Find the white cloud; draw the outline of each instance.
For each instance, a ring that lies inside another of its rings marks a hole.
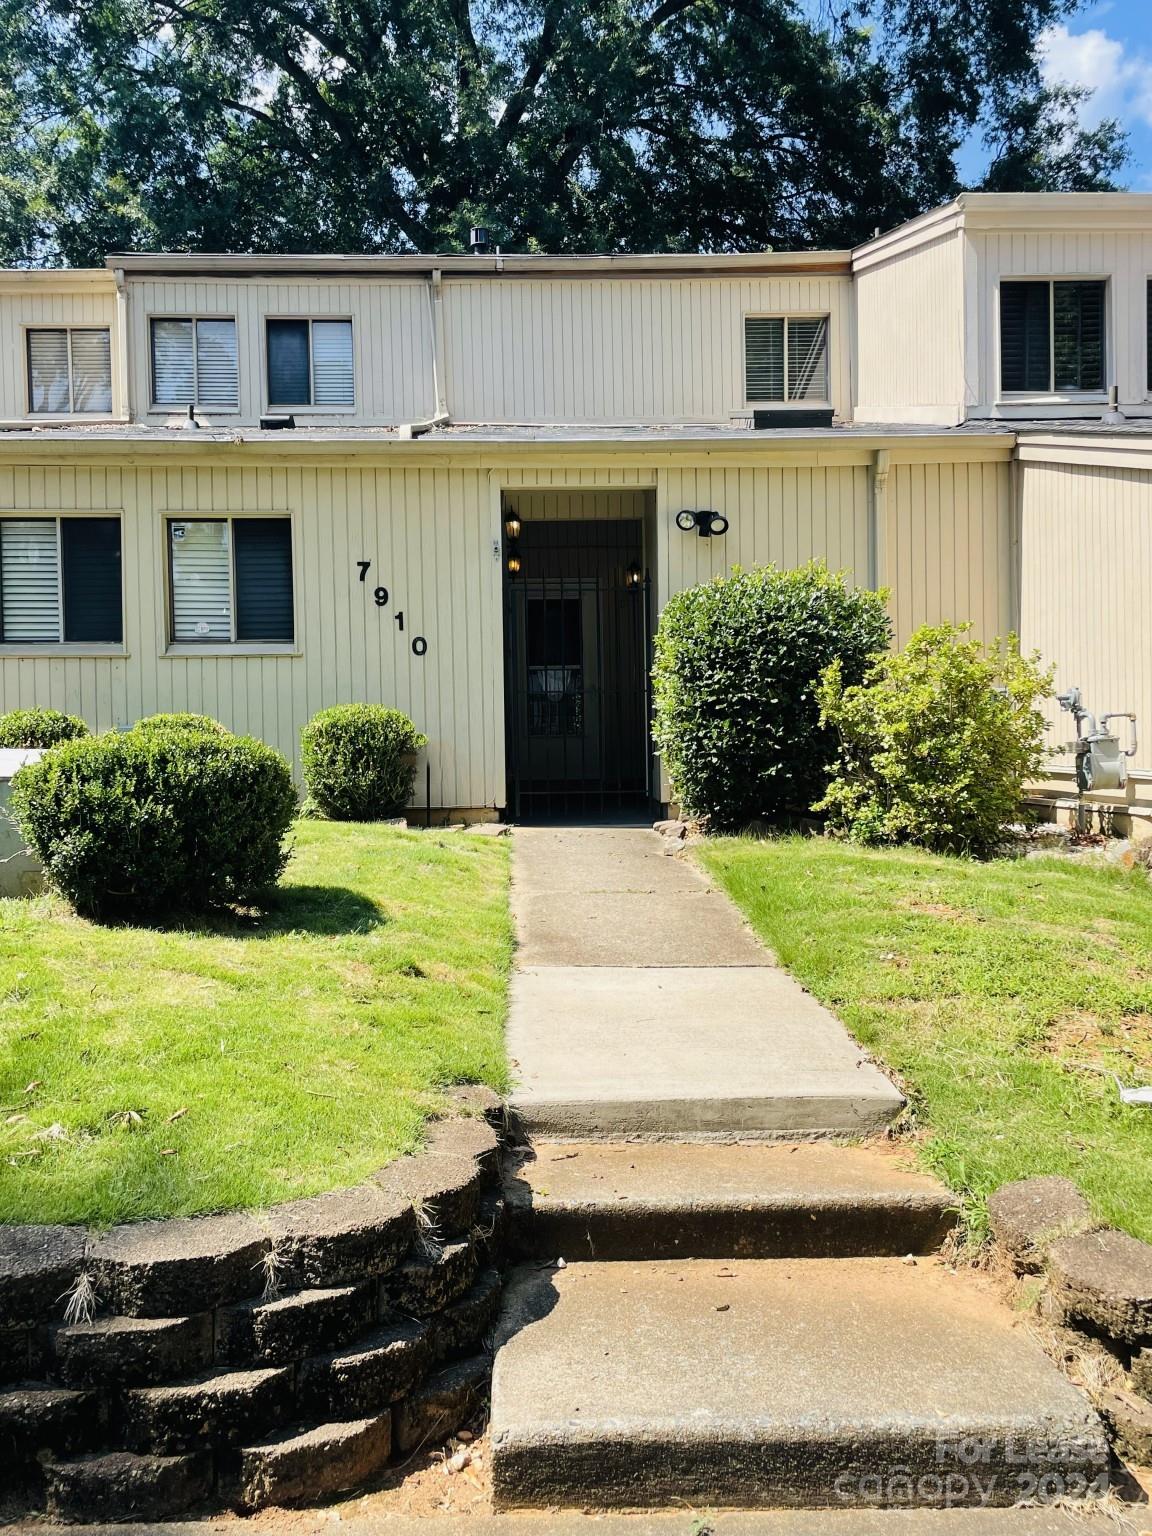
[[[1126,45],[1100,28],[1093,28],[1073,35],[1065,24],[1057,24],[1042,32],[1037,45],[1042,77],[1048,85],[1063,83],[1084,87],[1093,94],[1081,110],[1081,117],[1091,125],[1107,117],[1115,117],[1125,126],[1130,126],[1134,117],[1152,127],[1152,57],[1126,52]]]

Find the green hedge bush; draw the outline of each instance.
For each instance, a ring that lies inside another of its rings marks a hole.
[[[771,820],[788,811],[806,811],[827,784],[826,765],[836,746],[833,734],[821,724],[815,689],[822,670],[839,657],[846,679],[859,681],[873,655],[887,646],[890,631],[882,594],[852,588],[821,564],[814,564],[786,572],[770,566],[735,573],[673,595],[661,614],[655,645],[654,686],[654,733],[678,801],[689,814],[706,817],[714,830],[733,830],[758,817]]]
[[[403,712],[380,705],[351,704],[330,707],[317,713],[304,728],[301,736],[303,773],[310,799],[321,815],[334,820],[379,820],[399,815],[410,800],[415,772],[414,755],[428,742]]]
[[[0,716],[0,748],[50,748],[62,742],[88,736],[90,730],[82,719],[48,708],[16,709]]]
[[[913,843],[938,851],[984,855],[996,849],[1008,824],[1019,817],[1023,786],[1039,774],[1045,757],[1045,720],[1037,704],[1051,693],[1052,673],[1041,670],[1038,656],[1022,657],[1015,635],[986,647],[967,637],[971,627],[946,624],[918,629],[900,652],[877,659],[861,683],[849,683],[837,662],[830,665],[821,679],[819,695],[823,721],[837,732],[840,748],[826,795],[815,807],[852,840],[867,844]]]
[[[26,840],[41,861],[50,882],[83,914],[100,918],[143,917],[259,902],[276,883],[287,861],[285,837],[297,809],[289,764],[271,748],[251,738],[217,737],[203,731],[133,732],[107,734],[62,744],[37,763],[21,768],[12,781],[10,808]]]
[[[132,728],[136,732],[152,733],[160,731],[199,731],[221,736],[230,734],[223,724],[211,717],[202,714],[179,712],[155,714],[138,720]]]

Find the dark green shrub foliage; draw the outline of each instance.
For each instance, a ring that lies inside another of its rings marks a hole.
[[[336,820],[379,820],[400,814],[411,796],[415,769],[413,757],[428,741],[401,711],[377,705],[353,704],[330,707],[315,715],[302,732],[302,765],[309,796],[323,816]]]
[[[200,731],[108,734],[67,743],[17,773],[12,782],[11,809],[28,843],[40,859],[50,881],[84,914],[99,917],[141,917],[257,901],[275,885],[287,861],[284,840],[297,807],[289,766],[272,748],[251,738],[219,737]]]
[[[160,731],[202,731],[218,736],[229,735],[227,728],[218,721],[204,714],[173,712],[171,713],[160,713],[138,720],[132,729],[137,732],[152,733]]]
[[[88,727],[82,719],[48,708],[17,709],[0,716],[0,748],[49,748],[62,742],[88,736]]]
[[[872,657],[887,646],[890,632],[882,594],[854,589],[822,565],[814,563],[792,572],[769,566],[741,572],[675,594],[661,614],[656,640],[654,673],[654,734],[680,804],[692,815],[706,816],[713,830],[731,830],[757,818],[772,819],[789,810],[806,810],[826,786],[826,765],[835,751],[835,735],[820,724],[816,687],[821,672],[833,659],[840,659],[845,677],[859,681]]]
[[[939,851],[987,855],[1002,841],[1005,826],[1019,815],[1023,785],[1040,774],[1044,758],[1045,720],[1037,705],[1051,693],[1051,673],[1041,670],[1038,656],[1022,657],[1015,635],[986,647],[968,637],[969,626],[943,625],[918,629],[900,652],[876,659],[861,684],[849,685],[834,662],[823,675],[818,693],[824,718],[839,735],[839,758],[820,808],[851,840],[866,844],[914,843]]]

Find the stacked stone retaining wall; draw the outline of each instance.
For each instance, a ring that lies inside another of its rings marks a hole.
[[[266,1504],[310,1501],[355,1487],[390,1463],[450,1434],[474,1415],[489,1389],[490,1359],[487,1344],[499,1304],[504,1223],[497,1102],[476,1091],[470,1106],[488,1115],[434,1123],[421,1155],[400,1160],[356,1188],[300,1200],[262,1212],[126,1225],[95,1236],[70,1227],[0,1227],[0,1484],[60,1520],[162,1519],[198,1506],[250,1510]]]

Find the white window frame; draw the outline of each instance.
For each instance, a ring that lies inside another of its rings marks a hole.
[[[744,406],[751,409],[793,408],[798,410],[832,407],[832,314],[828,311],[780,310],[752,310],[743,313],[741,321],[741,363],[743,379]],[[777,400],[762,398],[753,399],[747,395],[748,379],[746,325],[747,319],[771,319],[784,321],[783,354],[784,398]],[[826,343],[825,366],[827,389],[825,396],[794,398],[789,395],[788,358],[788,331],[789,321],[815,320],[822,321],[826,324]]]
[[[303,414],[349,414],[357,411],[359,392],[357,385],[357,343],[355,317],[349,314],[326,314],[268,313],[263,316],[263,363],[262,396],[266,413],[297,412]],[[280,321],[306,323],[308,327],[308,357],[309,381],[313,404],[295,402],[272,402],[269,384],[268,332],[270,323]],[[315,385],[313,327],[317,322],[346,323],[350,328],[352,351],[352,402],[346,405],[315,404]]]
[[[25,417],[38,422],[69,419],[78,415],[86,421],[105,421],[114,419],[116,412],[116,371],[112,345],[112,327],[108,324],[80,324],[36,322],[24,324],[21,329],[23,354]],[[61,331],[66,332],[68,357],[68,393],[69,407],[67,412],[39,412],[32,409],[32,382],[30,352],[30,332]],[[107,333],[109,339],[110,407],[108,411],[90,412],[77,412],[74,408],[72,337],[74,331],[99,331]]]
[[[1114,352],[1112,330],[1112,281],[1110,275],[1097,273],[1016,274],[1008,273],[997,276],[995,293],[995,339],[996,401],[1007,405],[1100,403],[1108,400],[1108,383]],[[1041,283],[1047,283],[1049,291],[1049,383],[1055,385],[1055,339],[1054,288],[1057,283],[1103,283],[1104,289],[1103,362],[1104,386],[1101,391],[1056,391],[1053,387],[1044,392],[1003,390],[1002,326],[1001,319],[1002,288],[1005,283]]]
[[[62,638],[55,641],[5,641],[0,628],[0,657],[104,656],[122,658],[129,654],[127,647],[126,562],[124,555],[125,520],[121,508],[66,509],[25,509],[5,508],[0,515],[0,521],[52,520],[56,524],[58,629],[62,637],[64,632],[64,579],[61,524],[68,517],[117,519],[120,525],[121,553],[121,624],[125,639],[120,642],[67,641]]]
[[[166,510],[163,515],[163,537],[159,540],[162,571],[160,589],[164,595],[162,636],[158,656],[171,659],[189,656],[235,657],[276,656],[298,657],[303,654],[300,639],[300,556],[297,517],[292,512],[264,509],[227,512],[196,510]],[[293,639],[289,641],[239,641],[235,639],[237,616],[234,548],[231,525],[234,521],[267,518],[288,522],[290,534]],[[215,640],[177,640],[173,638],[174,618],[171,549],[171,524],[182,522],[223,522],[228,524],[228,569],[231,639],[226,642]]]
[[[155,359],[153,339],[154,322],[187,321],[192,325],[192,349],[194,409],[217,415],[239,414],[241,405],[240,329],[236,313],[191,313],[186,311],[169,313],[149,313],[147,317],[149,412],[168,416],[187,410],[187,404],[163,404],[156,401]],[[199,398],[198,334],[197,321],[231,321],[235,329],[237,352],[237,403],[232,406],[202,403]]]

